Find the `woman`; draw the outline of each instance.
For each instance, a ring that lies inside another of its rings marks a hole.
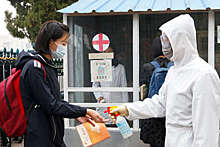
[[[65,147],[65,144],[63,140],[64,132],[64,122],[63,118],[77,118],[80,122],[84,122],[88,121],[91,122],[89,118],[90,118],[97,122],[103,122],[107,121],[100,116],[96,111],[67,103],[60,98],[60,92],[56,69],[54,66],[52,59],[55,58],[62,58],[65,52],[67,45],[69,37],[69,28],[65,25],[56,21],[49,21],[44,23],[38,34],[35,47],[35,52],[31,54],[32,53],[22,52],[19,56],[16,65],[17,68],[22,68],[22,72],[20,81],[21,91],[24,107],[26,111],[27,121],[27,128],[24,141],[24,147]]]

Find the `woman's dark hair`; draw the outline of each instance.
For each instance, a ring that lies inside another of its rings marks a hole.
[[[110,43],[109,47],[111,47],[113,52],[114,52],[114,56],[116,56],[118,54],[118,50],[116,48],[114,44]]]
[[[64,33],[69,33],[69,27],[66,25],[56,21],[57,20],[52,20],[45,22],[42,26],[42,27],[39,31],[36,39],[35,50],[40,53],[49,54],[50,54],[50,51],[49,46],[50,40],[56,41],[58,39],[62,37]]]

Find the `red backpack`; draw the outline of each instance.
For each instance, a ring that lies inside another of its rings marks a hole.
[[[20,77],[22,70],[20,69],[16,70],[14,67],[12,70],[12,74],[6,79],[0,83],[0,129],[4,132],[6,136],[11,137],[16,137],[24,135],[27,125],[27,119],[23,105],[20,88]],[[44,71],[44,75],[46,79],[46,72],[44,67],[42,63],[40,63]],[[40,61],[35,60],[38,62]]]

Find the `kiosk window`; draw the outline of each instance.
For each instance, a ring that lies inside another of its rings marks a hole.
[[[132,16],[122,15],[124,16],[100,16],[68,17],[68,24],[70,28],[71,39],[69,43],[68,58],[68,66],[69,74],[68,72],[69,83],[69,87],[92,87],[94,82],[91,82],[91,64],[88,58],[90,53],[99,53],[92,47],[92,40],[94,36],[100,33],[107,35],[110,41],[110,46],[114,53],[114,59],[112,59],[112,66],[117,65],[122,66],[125,72],[117,75],[113,74],[116,78],[116,80],[123,76],[126,78],[126,85],[118,85],[114,83],[114,78],[112,81],[113,83],[108,86],[111,87],[132,87],[133,79],[132,81],[133,75],[133,69],[132,62],[133,64],[132,55]],[[115,66],[117,71],[119,69]]]

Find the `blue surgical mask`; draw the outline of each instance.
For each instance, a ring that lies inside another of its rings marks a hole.
[[[164,56],[170,60],[172,60],[173,55],[173,51],[171,45],[167,36],[165,35],[167,34],[163,34],[160,36],[162,48],[162,53],[163,51]]]
[[[65,46],[58,44],[54,43],[57,45],[56,51],[51,50],[52,59],[53,58],[63,58],[63,56],[64,56],[67,49],[67,46]]]

